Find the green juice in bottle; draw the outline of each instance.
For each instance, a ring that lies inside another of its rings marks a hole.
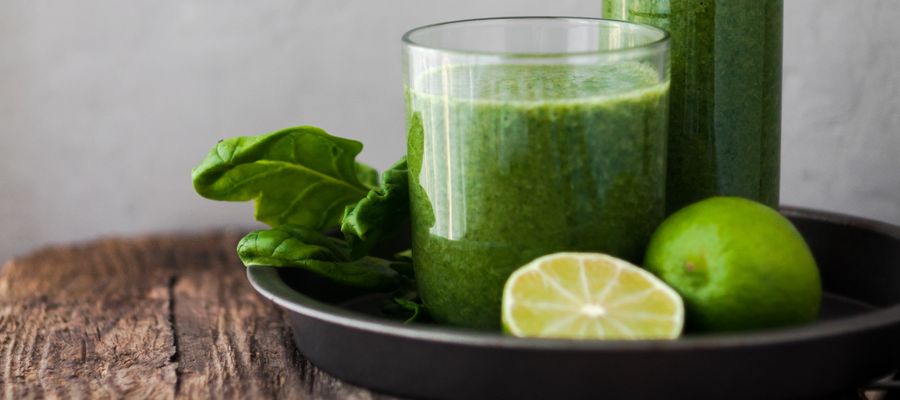
[[[722,195],[743,197],[777,207],[779,196],[783,0],[604,0],[604,17],[648,24],[668,30],[672,38],[671,63],[671,79],[667,173],[667,211],[671,213],[688,204],[711,196]]]

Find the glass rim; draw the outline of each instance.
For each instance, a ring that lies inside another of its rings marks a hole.
[[[511,17],[495,17],[464,19],[440,22],[421,26],[412,29],[403,34],[402,39],[404,46],[426,50],[438,51],[449,54],[479,56],[492,56],[508,58],[562,58],[616,55],[652,51],[665,46],[669,43],[670,35],[667,30],[650,25],[628,21],[614,19],[587,17],[552,16],[513,16]],[[420,32],[454,25],[481,22],[517,21],[517,20],[539,20],[562,21],[601,24],[609,24],[626,25],[657,32],[662,35],[657,39],[637,46],[629,46],[613,49],[545,53],[527,52],[469,50],[427,45],[413,40],[412,36]]]

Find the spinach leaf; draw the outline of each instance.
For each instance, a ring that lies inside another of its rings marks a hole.
[[[397,259],[401,259],[412,260],[412,249],[406,249],[406,250],[399,252],[395,253],[394,256]]]
[[[429,322],[431,319],[426,307],[423,303],[415,289],[409,288],[403,288],[394,292],[391,298],[383,303],[381,310],[381,314],[389,318],[402,320],[406,323],[419,322]]]
[[[301,268],[341,284],[366,290],[379,291],[393,290],[405,285],[410,286],[407,280],[393,268],[406,268],[404,264],[373,257],[352,258],[348,244],[340,239],[329,237],[311,229],[300,226],[285,225],[268,230],[258,230],[246,235],[239,243],[237,249],[239,257],[246,266],[262,265],[267,266]]]
[[[407,144],[408,148],[412,154],[420,155],[416,157],[410,157],[408,168],[410,187],[410,197],[417,199],[415,208],[411,208],[411,214],[417,225],[430,228],[433,227],[436,222],[431,200],[429,198],[427,193],[420,183],[419,178],[422,171],[422,167],[424,147],[424,131],[421,114],[422,113],[416,112],[410,115],[407,122],[409,126],[407,140]]]
[[[378,242],[395,234],[409,219],[408,177],[405,157],[384,173],[381,185],[377,170],[354,160],[362,148],[362,143],[333,136],[316,127],[300,126],[264,135],[240,137],[220,141],[192,173],[194,188],[202,196],[217,200],[240,201],[255,200],[256,218],[274,228],[251,232],[240,241],[237,249],[239,257],[246,266],[261,265],[304,269],[341,284],[365,290],[411,292],[413,285],[411,260],[392,261],[368,256],[369,250]],[[341,223],[346,240],[325,236],[321,230]],[[412,311],[410,304],[396,304]]]
[[[256,219],[274,227],[291,224],[319,230],[338,224],[344,207],[361,199],[377,181],[377,174],[372,168],[353,161],[362,149],[362,144],[356,141],[335,137],[316,127],[300,126],[258,136],[237,137],[220,141],[192,173],[193,187],[202,196],[216,200],[239,201],[256,200]]]
[[[393,300],[398,306],[411,314],[404,322],[408,324],[414,322],[424,314],[424,305],[414,301],[403,298],[394,298]]]
[[[415,275],[413,267],[412,249],[408,249],[397,253],[393,254],[393,259],[397,261],[395,268],[395,270],[411,280],[415,281]]]
[[[352,249],[354,256],[360,256],[368,253],[375,244],[394,235],[409,222],[409,189],[406,157],[404,157],[384,172],[381,185],[371,189],[366,196],[357,203],[346,207],[342,219],[341,229]]]
[[[359,181],[369,188],[377,186],[379,182],[379,175],[377,170],[365,164],[357,162],[356,165],[357,173],[357,177]]]

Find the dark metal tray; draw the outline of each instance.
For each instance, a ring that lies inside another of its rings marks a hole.
[[[821,317],[816,323],[794,328],[728,335],[688,335],[675,341],[590,341],[522,339],[427,324],[406,324],[372,315],[384,297],[378,295],[358,296],[298,271],[261,267],[248,268],[248,279],[258,291],[288,311],[299,351],[322,369],[342,379],[387,393],[424,398],[484,398],[721,399],[772,399],[817,398],[845,393],[893,372],[900,363],[900,227],[837,214],[788,207],[782,211],[791,218],[810,245],[820,267],[825,293]]]

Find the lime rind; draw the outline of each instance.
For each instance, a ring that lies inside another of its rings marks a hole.
[[[682,296],[687,308],[686,323],[689,330],[700,332],[737,332],[779,328],[810,323],[818,318],[822,295],[821,280],[815,258],[804,238],[787,218],[768,206],[738,197],[713,197],[685,207],[668,217],[651,236],[644,259],[644,267],[661,278]]]
[[[620,259],[600,253],[557,253],[540,257],[514,272],[506,282],[501,313],[505,332],[516,336],[587,339],[669,339],[680,336],[684,323],[684,304],[679,294],[651,273]]]

